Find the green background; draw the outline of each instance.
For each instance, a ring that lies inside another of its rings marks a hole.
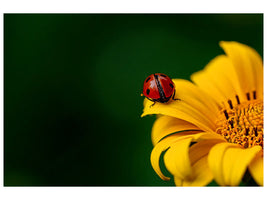
[[[220,15],[170,14],[164,15],[136,14],[46,14],[4,14],[4,186],[166,186],[173,185],[172,181],[168,182],[162,181],[153,170],[150,163],[150,153],[153,148],[150,135],[155,116],[140,118],[143,107],[142,103],[144,98],[140,96],[144,79],[152,73],[161,72],[169,75],[170,77],[188,79],[192,73],[203,68],[216,55],[223,53],[217,42],[223,40],[232,40],[241,42],[254,47],[262,56],[263,48],[263,14],[226,14]]]

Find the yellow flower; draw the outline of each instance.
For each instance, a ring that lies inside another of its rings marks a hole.
[[[157,103],[151,107],[152,102],[146,99],[144,101],[144,110],[142,116],[153,114],[157,114],[157,118],[152,129],[152,140],[154,148],[151,154],[151,164],[157,174],[164,180],[170,180],[161,171],[159,164],[160,155],[165,152],[163,157],[166,168],[174,177],[175,184],[178,186],[203,186],[208,184],[214,179],[219,185],[226,186],[235,186],[239,185],[247,169],[250,173],[258,185],[263,185],[263,64],[260,55],[253,49],[243,44],[236,42],[220,42],[220,45],[227,55],[219,55],[214,59],[201,71],[194,73],[191,77],[192,82],[180,79],[172,79],[176,87],[176,97],[182,101],[176,101],[172,100],[167,103]]]

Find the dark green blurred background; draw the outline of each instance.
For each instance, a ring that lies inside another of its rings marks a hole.
[[[164,182],[156,174],[150,165],[150,154],[152,147],[150,132],[155,116],[141,118],[143,97],[141,96],[143,80],[152,73],[159,72],[165,73],[174,78],[189,79],[190,74],[201,69],[216,55],[223,53],[217,43],[222,40],[234,40],[250,45],[262,55],[263,49],[263,14],[204,15],[184,14],[153,15],[143,14],[136,15],[72,14],[65,15],[51,14],[4,14],[4,186],[164,186],[173,185],[172,181]]]

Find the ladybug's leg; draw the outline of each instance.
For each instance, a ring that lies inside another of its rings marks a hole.
[[[178,98],[179,99],[175,99],[175,96],[176,90],[174,90],[174,93],[172,97],[173,100],[182,100]]]
[[[153,104],[150,105],[150,108],[154,106],[156,102],[155,100],[153,103]]]
[[[150,105],[150,108],[155,105],[156,101],[150,98],[146,97],[147,99],[153,102],[154,103]]]

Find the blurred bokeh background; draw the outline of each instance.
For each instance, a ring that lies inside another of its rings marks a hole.
[[[217,42],[223,40],[233,40],[252,46],[262,55],[263,51],[263,14],[167,14],[163,15],[137,14],[5,14],[4,19],[4,186],[170,186],[174,183],[162,181],[153,170],[150,163],[150,153],[153,148],[150,135],[155,116],[141,118],[143,98],[140,96],[144,79],[152,73],[162,72],[173,78],[189,79],[191,73],[201,69],[215,56],[223,53]]]

